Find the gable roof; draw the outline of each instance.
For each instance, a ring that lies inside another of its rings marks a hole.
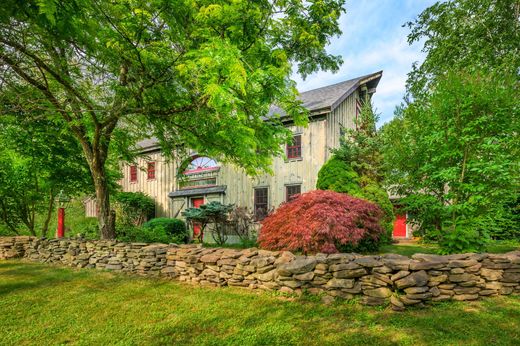
[[[336,107],[356,90],[360,86],[364,84],[370,84],[370,88],[375,88],[382,76],[382,70],[374,73],[330,85],[300,93],[299,98],[302,102],[303,107],[307,108],[312,114],[320,114],[333,111]],[[273,105],[270,109],[268,117],[272,116],[276,113],[283,117],[286,113],[278,107]]]

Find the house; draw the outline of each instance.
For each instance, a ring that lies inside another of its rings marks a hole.
[[[213,201],[245,207],[253,211],[258,219],[263,218],[269,210],[288,200],[294,195],[315,189],[319,170],[331,155],[330,149],[339,147],[344,128],[355,128],[355,121],[360,112],[361,104],[371,99],[382,76],[382,71],[370,74],[301,93],[299,97],[310,113],[308,126],[304,128],[295,126],[287,118],[286,126],[293,131],[293,142],[285,147],[286,156],[274,158],[273,165],[273,175],[266,174],[256,177],[250,177],[241,169],[231,165],[221,164],[212,158],[198,155],[194,151],[187,157],[183,157],[167,162],[161,153],[156,141],[151,139],[138,143],[143,153],[134,165],[122,165],[123,177],[120,182],[123,191],[144,192],[156,200],[156,217],[177,217],[186,207],[195,207]]]

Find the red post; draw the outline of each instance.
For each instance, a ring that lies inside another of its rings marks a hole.
[[[65,217],[65,209],[61,207],[59,208],[58,209],[58,221],[57,236],[58,238],[62,238],[64,237]]]

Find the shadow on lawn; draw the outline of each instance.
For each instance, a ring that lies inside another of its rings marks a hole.
[[[425,309],[412,309],[403,313],[346,303],[339,303],[331,307],[313,302],[285,302],[263,296],[244,301],[244,297],[239,293],[235,297],[227,292],[224,299],[219,299],[219,308],[212,307],[216,301],[210,303],[200,302],[199,311],[211,311],[212,313],[195,313],[192,319],[170,325],[156,331],[152,338],[152,344],[173,343],[178,344],[277,345],[392,345],[406,344],[423,345],[443,345],[447,344],[460,345],[520,345],[520,299],[514,298],[513,303],[506,306],[503,300],[508,298],[495,298],[503,302],[497,305],[493,299],[477,302],[437,304]],[[225,322],[230,320],[235,321],[231,324]],[[181,301],[177,304],[187,304]]]
[[[28,263],[12,261],[0,262],[0,296],[12,293],[17,293],[23,290],[50,287],[72,281],[78,278],[78,272],[43,264]]]

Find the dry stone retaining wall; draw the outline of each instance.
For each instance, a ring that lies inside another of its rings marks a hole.
[[[311,294],[322,294],[324,301],[331,301],[335,297],[350,299],[359,296],[364,304],[375,305],[390,303],[395,310],[402,310],[409,305],[423,305],[432,301],[459,300],[474,300],[484,296],[520,294],[520,251],[503,254],[462,254],[443,256],[416,254],[410,258],[394,254],[367,256],[355,254],[318,254],[311,256],[296,256],[289,252],[279,252],[260,250],[254,248],[242,250],[218,248],[205,248],[195,245],[175,245],[136,243],[124,243],[113,241],[91,241],[80,239],[59,239],[44,240],[31,237],[0,237],[0,259],[22,257],[31,261],[60,264],[81,268],[95,268],[149,276],[161,276],[201,285],[246,287],[251,289],[278,290],[282,292],[299,294],[305,291]]]

